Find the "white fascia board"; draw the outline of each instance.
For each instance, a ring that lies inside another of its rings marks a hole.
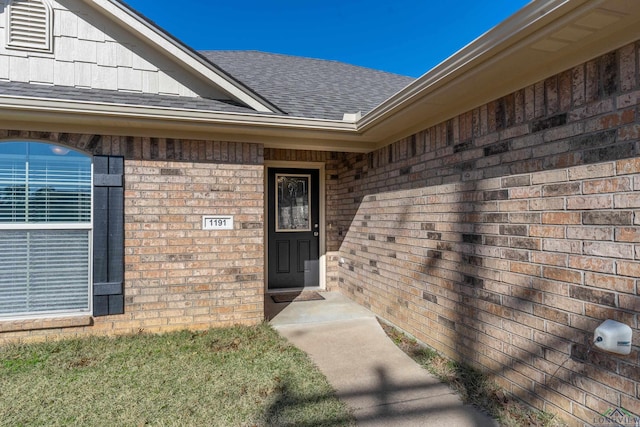
[[[397,112],[404,107],[453,81],[460,74],[497,55],[522,40],[531,35],[551,20],[557,19],[559,12],[566,13],[562,9],[576,9],[588,1],[593,8],[604,0],[534,0],[514,15],[476,39],[434,68],[369,112],[358,121],[358,130],[363,131],[378,124],[387,117]]]
[[[155,27],[129,11],[127,7],[116,0],[82,0],[86,3],[100,10],[147,42],[156,47],[184,65],[190,68],[198,74],[207,79],[232,97],[244,103],[259,112],[274,112],[265,101],[260,99],[239,83],[218,72],[208,64],[164,34]]]
[[[337,120],[305,118],[265,114],[210,111],[162,107],[154,107],[125,104],[105,104],[83,101],[58,100],[49,98],[23,97],[0,95],[0,109],[20,109],[36,111],[57,111],[82,115],[90,114],[126,117],[151,118],[165,120],[201,121],[234,124],[247,126],[256,125],[271,127],[320,129],[349,131],[356,132],[355,124]]]
[[[372,142],[363,138],[355,129],[355,124],[336,120],[309,119],[265,114],[208,112],[200,110],[176,109],[153,107],[91,103],[91,102],[12,97],[0,95],[0,129],[28,129],[33,131],[83,133],[148,138],[170,138],[209,141],[216,140],[260,144],[268,148],[367,153],[372,150]]]

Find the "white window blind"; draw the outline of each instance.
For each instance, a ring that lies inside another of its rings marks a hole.
[[[49,51],[51,50],[51,11],[49,6],[42,0],[14,0],[9,3],[8,14],[7,32],[9,46],[22,49]]]
[[[37,313],[80,312],[89,310],[89,230],[39,230],[17,231],[1,230],[0,235],[0,316],[5,315],[18,316]]]
[[[91,219],[91,159],[61,147],[42,144],[30,144],[25,147],[25,143],[1,143],[0,150],[0,222],[20,223],[49,222],[80,222],[89,223]]]
[[[90,157],[59,146],[32,142],[0,142],[0,317],[26,316],[36,314],[89,312],[90,308],[91,259],[90,254],[91,228],[92,166]]]

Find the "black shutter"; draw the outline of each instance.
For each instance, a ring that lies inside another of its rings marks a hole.
[[[104,316],[124,313],[124,190],[123,186],[124,164],[124,158],[112,156],[94,156],[93,160],[94,172],[94,216],[93,245],[93,316]]]

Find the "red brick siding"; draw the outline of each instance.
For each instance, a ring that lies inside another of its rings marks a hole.
[[[366,155],[348,153],[340,165],[337,199],[341,226],[348,231],[337,258],[344,260],[339,269],[339,287],[352,298],[451,357],[468,362],[492,374],[501,385],[534,406],[561,414],[572,426],[593,423],[594,416],[619,405],[640,414],[640,348],[639,310],[640,242],[639,80],[638,73],[640,44],[636,43],[550,78]],[[586,349],[595,327],[608,317],[629,324],[635,332],[632,355],[620,357]]]

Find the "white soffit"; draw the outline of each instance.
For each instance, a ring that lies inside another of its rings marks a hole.
[[[576,20],[564,28],[550,35],[549,37],[531,45],[532,49],[550,52],[554,52],[582,40],[607,27],[617,23],[624,18],[624,14],[620,14],[604,9],[599,9],[588,13],[588,14],[582,18]]]
[[[536,0],[502,23],[464,48],[363,117],[358,123],[358,130],[366,137],[375,134],[377,148],[442,122],[597,57],[640,39],[640,0]]]
[[[147,22],[118,0],[81,0],[106,15],[113,21],[118,23],[155,48],[183,66],[196,75],[207,80],[234,99],[260,112],[274,112],[278,109],[237,81],[211,66],[208,62],[204,60],[161,31],[151,23]]]

